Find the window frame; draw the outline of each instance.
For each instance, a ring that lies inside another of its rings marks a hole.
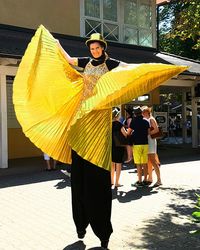
[[[130,44],[124,42],[125,32],[126,27],[133,28],[137,30],[137,44],[132,44],[134,45],[143,47],[156,48],[156,31],[157,33],[156,26],[156,5],[154,0],[143,0],[143,2],[149,3],[151,11],[151,23],[150,27],[152,39],[152,44],[149,46],[140,45],[140,35],[141,30],[144,30],[149,31],[149,29],[148,28],[140,27],[139,24],[135,25],[127,24],[124,23],[124,0],[118,0],[117,3],[117,22],[109,20],[103,19],[103,1],[99,0],[100,2],[100,18],[96,18],[87,16],[84,15],[84,0],[80,0],[80,35],[83,37],[88,37],[85,30],[85,21],[89,19],[92,20],[99,22],[101,27],[101,34],[104,34],[103,28],[104,24],[110,24],[118,26],[119,32],[118,37],[118,41],[108,40],[105,35],[106,40],[113,42],[125,44]],[[137,0],[137,6],[139,6],[141,2],[140,0]]]

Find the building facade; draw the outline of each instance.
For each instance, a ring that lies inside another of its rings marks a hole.
[[[48,28],[52,32],[68,35],[85,37],[89,37],[94,31],[103,34],[106,40],[128,44],[151,47],[156,47],[156,4],[154,0],[73,0],[61,0],[57,3],[52,0],[42,0],[28,1],[24,0],[18,1],[6,1],[0,0],[0,23],[26,28],[35,29],[41,24]]]
[[[182,74],[177,78],[172,79],[163,85],[169,88],[176,86],[183,91],[183,100],[187,89],[194,91],[195,86],[199,80],[200,70],[200,65],[196,62],[189,60],[159,53],[156,47],[156,1],[152,0],[62,0],[58,1],[48,0],[39,0],[31,1],[23,0],[19,1],[9,0],[0,0],[0,104],[1,116],[0,120],[1,124],[0,137],[0,168],[7,168],[9,159],[39,156],[43,153],[34,146],[24,134],[16,118],[13,106],[12,97],[12,83],[17,71],[18,66],[27,46],[39,25],[42,24],[58,39],[69,54],[75,56],[85,56],[89,53],[84,45],[85,40],[91,33],[98,32],[102,34],[108,42],[109,48],[108,52],[111,57],[130,63],[167,63],[187,65],[191,66],[188,72]],[[149,94],[147,105],[159,104],[159,95],[160,87]],[[192,100],[194,113],[196,107],[195,100]]]

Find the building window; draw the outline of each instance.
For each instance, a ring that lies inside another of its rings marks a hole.
[[[155,16],[155,6],[154,1],[148,0],[81,0],[82,4],[81,19],[81,28],[82,26],[81,35],[84,37],[89,37],[92,33],[97,32],[103,34],[106,40],[111,41],[142,46],[154,47],[155,41],[153,41],[153,32],[155,32],[155,18],[151,17]]]
[[[85,37],[89,37],[92,33],[97,32],[103,34],[104,36],[107,40],[119,42],[119,33],[118,16],[117,11],[118,13],[118,1],[116,0],[84,0],[83,3],[84,14],[82,18],[84,25],[84,31],[82,35]]]
[[[100,18],[100,1],[98,0],[87,0],[83,1],[85,2],[85,9],[84,7],[85,12],[85,16],[96,18]]]
[[[6,85],[7,101],[7,124],[8,128],[19,128],[21,127],[17,120],[14,108],[13,99],[13,83],[14,77],[12,76],[8,76],[7,74],[6,79]]]

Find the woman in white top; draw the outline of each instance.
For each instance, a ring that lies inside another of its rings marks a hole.
[[[152,139],[151,135],[157,133],[158,131],[158,126],[157,122],[151,113],[151,109],[149,107],[145,106],[143,106],[142,109],[142,113],[143,117],[149,121],[151,130],[150,133],[150,135],[148,135],[148,143],[149,147],[148,156],[148,180],[149,184],[151,184],[153,180],[152,176],[152,172],[153,168],[154,168],[157,178],[157,182],[153,185],[155,186],[153,187],[162,185],[160,173],[160,165],[157,153],[157,141],[154,137],[154,139]]]

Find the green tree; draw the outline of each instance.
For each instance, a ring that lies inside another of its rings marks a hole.
[[[199,0],[182,0],[180,1],[172,1],[170,4],[159,7],[159,41],[160,41],[159,45],[159,49],[166,52],[190,58],[200,60],[200,4]]]

